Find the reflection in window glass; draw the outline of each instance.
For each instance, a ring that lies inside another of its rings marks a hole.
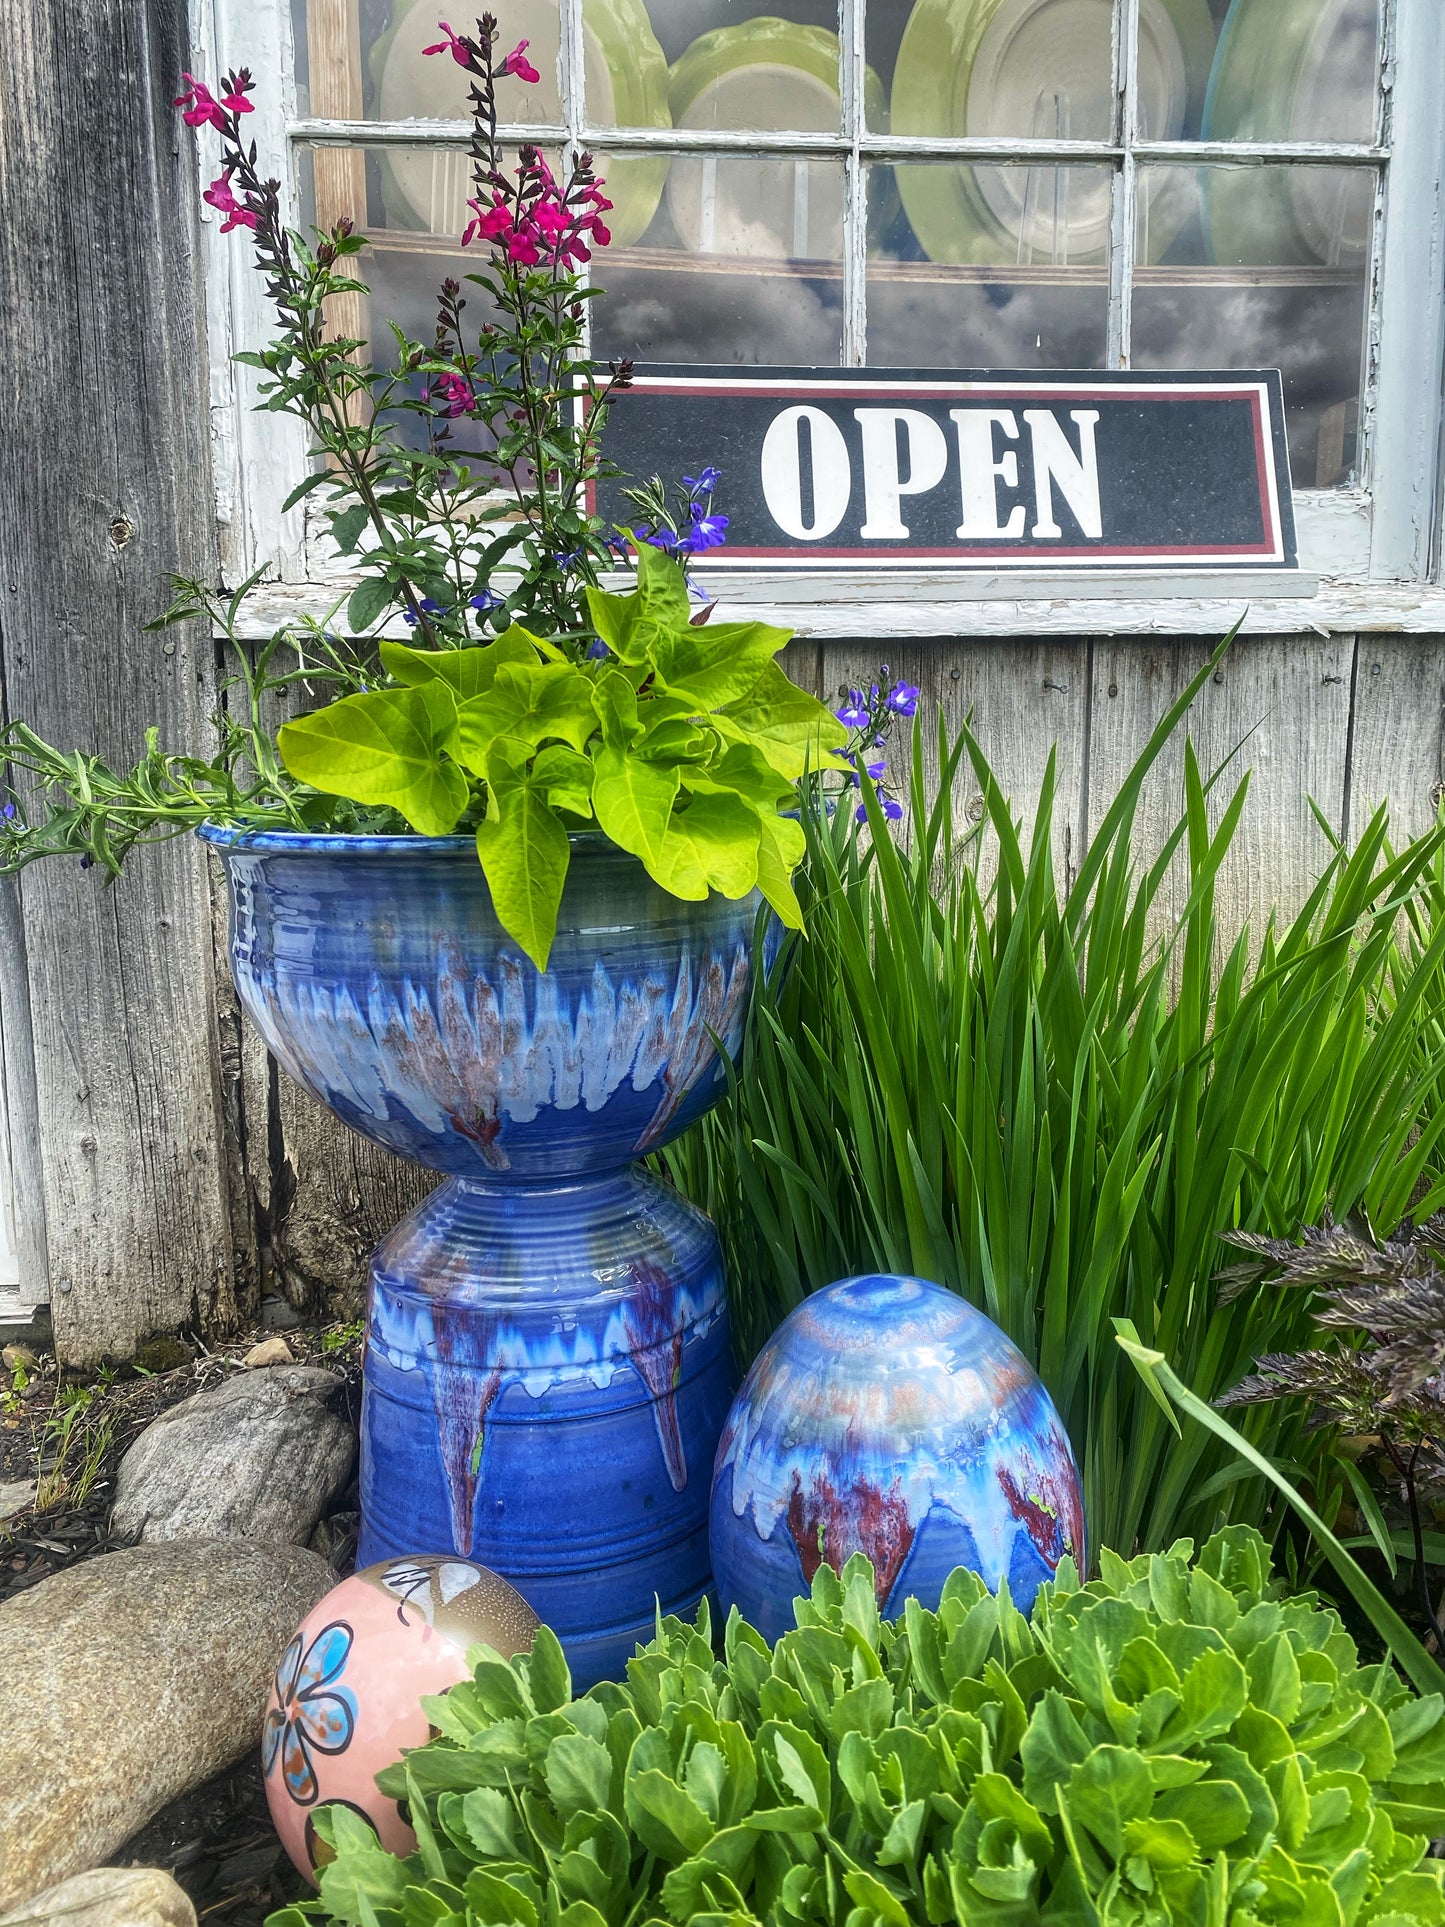
[[[880,366],[1033,368],[1102,367],[1106,348],[1109,274],[1101,258],[1081,261],[1070,245],[1079,211],[1101,201],[1107,221],[1109,171],[1103,167],[1009,168],[914,162],[897,168],[873,168],[869,180],[868,361]],[[939,249],[931,255],[917,237],[920,223]]]
[[[614,87],[606,100],[592,97],[589,67],[588,117],[595,125],[672,124],[689,128],[836,131],[841,125],[839,44],[836,5],[790,8],[788,19],[777,18],[769,8],[686,0],[682,5],[658,0],[582,0],[587,33],[609,65],[632,80],[657,57],[658,87],[643,101],[641,83]]]
[[[924,162],[898,166],[893,172],[907,225],[896,233],[891,251],[905,258],[911,253],[936,262],[1064,266],[1105,260],[1110,228],[1111,170],[1101,165],[973,165],[949,162]],[[879,168],[874,177],[881,184],[890,171]]]
[[[886,81],[892,131],[911,135],[1108,140],[1114,133],[1113,5],[1108,0],[921,0],[870,0],[867,13],[867,57]],[[1201,109],[1207,85],[1214,30],[1207,0],[1140,0],[1139,111],[1148,138],[1177,138]]]
[[[785,157],[712,157],[672,156],[666,186],[653,222],[635,245],[614,245],[596,258],[594,276],[604,293],[593,308],[595,346],[602,355],[685,362],[837,364],[842,357],[842,169],[840,163]],[[596,164],[609,179],[619,157],[599,155]]]
[[[1227,11],[1215,0],[1215,11],[1225,13],[1213,58],[1208,98],[1198,129],[1185,128],[1211,139],[1367,142],[1375,137],[1379,70],[1380,0],[1237,0]]]
[[[302,111],[321,117],[396,119],[418,118],[469,119],[469,80],[464,70],[446,54],[426,56],[423,49],[442,40],[437,18],[448,11],[431,0],[299,0],[292,1]],[[536,85],[509,78],[498,85],[498,110],[504,121],[561,125],[563,118],[559,71],[561,32],[558,0],[507,0],[500,9],[506,51],[523,37],[529,41],[528,57],[540,75]],[[470,28],[474,19],[463,7],[454,18],[460,31]],[[599,88],[605,90],[606,73],[598,73]]]
[[[1366,245],[1374,194],[1374,174],[1368,169],[1269,165],[1141,170],[1152,192],[1189,201],[1191,214],[1156,264],[1137,269],[1133,317],[1133,363],[1140,368],[1281,368],[1293,478],[1298,488],[1329,487],[1347,483],[1356,471],[1365,309]]]

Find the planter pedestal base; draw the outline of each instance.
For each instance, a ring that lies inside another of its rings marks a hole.
[[[714,1452],[736,1383],[717,1235],[708,1218],[638,1164],[602,1175],[541,1186],[449,1179],[380,1243],[372,1261],[362,1429],[360,1566],[411,1553],[455,1554],[502,1573],[561,1638],[579,1691],[602,1677],[620,1676],[638,1640],[651,1637],[656,1611],[690,1613],[709,1586],[708,1503]]]

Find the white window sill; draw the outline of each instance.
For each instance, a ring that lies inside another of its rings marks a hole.
[[[1031,577],[1020,575],[959,576],[756,578],[702,582],[718,595],[717,615],[720,620],[767,620],[792,629],[802,639],[958,638],[964,640],[1018,636],[1117,634],[1188,636],[1222,634],[1239,621],[1243,634],[1360,633],[1445,634],[1445,587],[1307,577],[1289,577],[1290,591],[1282,594],[1280,576],[1202,574],[1195,578],[1179,572],[1161,576]],[[257,640],[306,614],[343,628],[348,581],[334,578],[326,583],[272,584],[252,593],[241,634]],[[398,616],[385,631],[403,638],[411,633]]]

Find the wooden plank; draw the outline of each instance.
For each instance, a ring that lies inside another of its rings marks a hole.
[[[61,745],[88,744],[121,763],[137,757],[149,723],[176,749],[200,747],[216,684],[213,647],[196,629],[145,638],[140,625],[168,602],[168,575],[215,567],[196,259],[194,150],[170,103],[188,59],[183,0],[95,0],[83,10],[39,0],[7,9],[0,83],[0,416],[0,662],[6,708]],[[220,1167],[207,886],[200,851],[187,839],[144,855],[115,890],[68,862],[35,866],[15,886],[26,942],[0,949],[12,1139],[34,1136],[58,1349],[76,1363],[125,1352],[145,1333],[199,1318],[223,1326],[236,1316],[228,1203]],[[27,1015],[33,1044],[33,1094],[8,1061],[22,1047]]]
[[[358,0],[306,0],[306,22],[310,94],[313,113],[326,118],[359,118],[362,112],[362,58]],[[345,219],[363,233],[367,225],[366,162],[363,148],[317,148],[311,156],[316,225],[327,232]],[[326,305],[326,324],[332,336],[365,341],[369,334],[369,302],[366,294],[350,292],[332,296]],[[349,412],[353,420],[360,421],[363,396],[356,395]]]
[[[1077,866],[1083,830],[1090,645],[1083,641],[1021,639],[978,646],[952,641],[899,645],[824,644],[822,651],[822,696],[833,704],[849,686],[870,685],[878,677],[880,649],[885,649],[891,673],[920,687],[922,705],[941,704],[951,732],[971,713],[973,731],[1027,838],[1032,832],[1033,818],[1050,752],[1058,745],[1053,845],[1056,876],[1062,888]],[[982,814],[982,791],[971,764],[965,759],[956,784],[956,805],[964,818],[977,822]],[[931,782],[937,770],[936,738],[924,728],[925,767]]]
[[[10,1252],[8,1306],[0,1298],[0,1312],[25,1317],[49,1297],[49,1272],[39,1135],[33,1126],[39,1116],[24,923],[17,880],[0,878],[0,1210],[9,1212],[8,1243]],[[0,659],[3,663],[3,634],[0,630]],[[3,687],[0,683],[0,710],[3,714]]]
[[[291,1305],[304,1314],[346,1318],[358,1316],[364,1304],[369,1253],[380,1238],[439,1182],[438,1174],[398,1159],[350,1131],[276,1068],[271,1125],[273,1152],[277,1159],[270,1181],[269,1258],[274,1279]]]
[[[1251,774],[1248,803],[1216,890],[1220,932],[1234,934],[1247,918],[1259,929],[1273,906],[1287,917],[1298,910],[1329,853],[1308,805],[1312,797],[1337,831],[1343,829],[1353,647],[1351,638],[1288,637],[1239,639],[1194,704],[1186,725],[1205,775],[1239,750],[1212,800],[1215,820],[1244,772]],[[1091,836],[1161,716],[1208,657],[1212,645],[1115,640],[1095,647],[1088,791]],[[1145,855],[1158,850],[1182,810],[1185,729],[1181,728],[1164,751],[1143,794],[1137,844]],[[1160,909],[1171,915],[1182,910],[1188,889],[1178,863]]]
[[[1389,803],[1392,839],[1398,844],[1435,826],[1445,771],[1445,638],[1360,637],[1354,676],[1353,738],[1348,806],[1351,832],[1357,835],[1378,803]]]

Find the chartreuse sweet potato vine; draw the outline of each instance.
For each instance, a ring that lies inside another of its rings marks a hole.
[[[480,805],[477,848],[499,919],[540,969],[546,967],[569,861],[568,830],[596,826],[616,845],[638,857],[657,883],[678,898],[704,900],[711,889],[736,899],[757,887],[786,925],[802,926],[791,876],[805,849],[801,825],[780,812],[795,801],[795,782],[810,768],[851,767],[830,751],[842,732],[833,713],[790,681],[773,660],[790,633],[763,623],[694,623],[681,563],[644,544],[638,550],[638,588],[625,596],[588,588],[589,613],[605,652],[579,660],[517,624],[487,644],[435,651],[381,641],[380,661],[397,686],[352,695],[280,729],[277,748],[290,775],[319,791],[393,809],[424,835],[445,835]]]
[[[1195,1560],[1190,1542],[1127,1562],[1103,1550],[1100,1579],[1081,1587],[1067,1559],[1028,1620],[966,1570],[951,1576],[936,1614],[910,1601],[901,1622],[880,1624],[868,1562],[855,1556],[840,1579],[825,1565],[776,1649],[733,1614],[716,1657],[705,1607],[694,1628],[669,1618],[628,1667],[628,1679],[574,1698],[560,1646],[545,1629],[529,1659],[476,1658],[474,1678],[425,1706],[441,1735],[379,1776],[384,1791],[406,1804],[419,1845],[408,1860],[385,1854],[365,1820],[343,1807],[320,1810],[316,1827],[335,1849],[315,1899],[273,1915],[269,1927],[308,1927],[311,1916],[363,1927],[619,1927],[834,1923],[841,1927],[1143,1923],[1189,1927],[1394,1927],[1445,1920],[1442,1863],[1426,1857],[1429,1838],[1445,1828],[1445,1732],[1440,1694],[1417,1697],[1386,1662],[1364,1666],[1338,1616],[1309,1597],[1278,1598],[1260,1535],[1237,1525],[1214,1536]]]

